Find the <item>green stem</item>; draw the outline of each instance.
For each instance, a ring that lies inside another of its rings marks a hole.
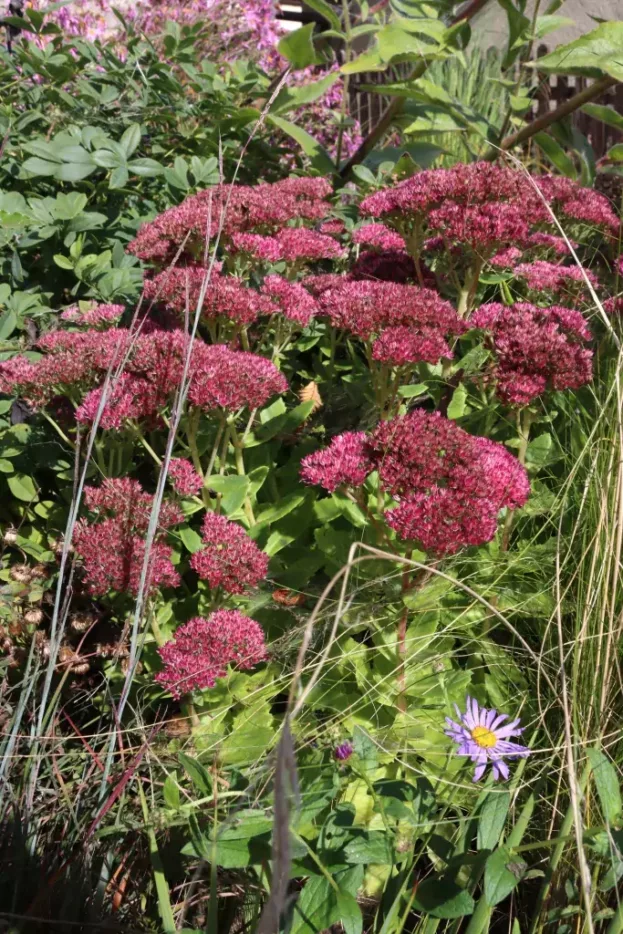
[[[42,408],[41,413],[48,422],[54,429],[58,434],[62,440],[74,450],[74,444],[62,430],[55,420]]]
[[[144,436],[138,426],[133,425],[131,430],[134,436],[149,454],[158,466],[160,466],[163,460],[158,456]]]
[[[233,421],[229,426],[234,452],[236,469],[239,476],[246,476],[246,473],[243,456],[243,448]],[[247,495],[244,504],[245,513],[251,526],[255,525],[255,519],[251,502],[249,495]]]
[[[535,413],[526,406],[524,409],[517,412],[517,425],[520,444],[518,450],[518,459],[522,466],[525,466],[526,458],[530,435],[531,426],[535,418]],[[502,537],[501,548],[503,552],[507,551],[509,546],[511,533],[515,515],[514,510],[509,510],[505,522]]]

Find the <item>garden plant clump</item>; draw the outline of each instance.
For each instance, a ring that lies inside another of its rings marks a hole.
[[[308,25],[281,39],[268,4],[239,4],[251,37],[220,33],[192,12],[138,9],[115,26],[31,10],[0,65],[7,94],[0,174],[0,482],[3,488],[0,626],[0,793],[6,878],[0,885],[0,916],[27,932],[48,921],[80,930],[111,923],[119,930],[314,934],[484,931],[504,923],[515,932],[622,931],[623,813],[620,788],[621,712],[621,206],[592,187],[585,148],[558,167],[549,143],[464,163],[410,131],[427,101],[438,116],[446,100],[422,71],[389,91],[419,91],[370,160],[346,111],[358,37],[368,36],[367,67],[424,61],[422,48],[449,62],[465,37],[447,5],[352,10],[317,0],[309,5],[329,25],[317,41]],[[530,48],[552,11],[530,21],[512,6],[513,49],[525,39],[514,76],[515,100],[526,82]],[[312,139],[307,106],[341,113]],[[515,102],[501,131],[524,125]],[[449,102],[447,114],[485,120]]]

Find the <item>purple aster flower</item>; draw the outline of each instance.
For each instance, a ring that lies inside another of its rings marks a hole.
[[[339,761],[344,761],[350,758],[354,750],[352,744],[348,742],[345,742],[338,745],[334,750],[334,758]]]
[[[509,779],[509,769],[503,758],[525,758],[531,753],[528,748],[509,741],[509,737],[520,735],[522,731],[519,718],[503,726],[509,716],[479,706],[476,700],[467,696],[465,715],[455,706],[459,723],[447,718],[448,729],[444,732],[454,741],[459,744],[455,754],[470,757],[476,765],[473,781],[478,781],[483,775],[488,762],[492,764],[494,779]]]

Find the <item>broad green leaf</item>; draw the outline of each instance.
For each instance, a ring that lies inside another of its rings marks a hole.
[[[600,749],[587,749],[587,753],[592,769],[592,774],[596,785],[604,820],[611,825],[619,819],[622,813],[622,802],[618,776],[617,772],[610,760]]]
[[[464,385],[461,383],[454,391],[450,402],[448,406],[447,417],[454,420],[460,418],[465,414],[466,410],[467,391]]]
[[[317,100],[325,94],[340,78],[339,74],[333,73],[317,81],[311,82],[300,87],[283,88],[277,97],[270,112],[278,114],[301,107]]]
[[[414,909],[426,912],[436,918],[451,919],[470,915],[474,912],[475,904],[473,898],[466,890],[461,888],[450,878],[442,879],[426,879],[417,886]]]
[[[123,188],[127,183],[129,178],[128,169],[122,165],[114,169],[111,174],[109,182],[109,188],[112,190]]]
[[[61,220],[72,220],[82,213],[87,203],[87,195],[77,192],[73,192],[69,194],[58,193],[56,197],[56,202],[54,208],[54,215]]]
[[[378,32],[376,37],[378,53],[383,62],[389,63],[398,56],[402,60],[432,59],[440,56],[440,47],[436,44],[432,44],[419,38],[414,34],[401,27],[395,22],[385,26]]]
[[[24,474],[18,473],[7,478],[7,482],[11,493],[18,499],[27,502],[32,502],[37,499],[37,491],[31,477]]]
[[[589,103],[580,108],[581,111],[596,119],[600,120],[608,125],[623,131],[623,115],[618,113],[615,109],[609,106]]]
[[[552,32],[566,26],[574,26],[574,20],[564,16],[554,15],[549,15],[537,16],[535,27],[535,36],[540,39]]]
[[[485,898],[489,906],[495,906],[509,895],[521,880],[527,867],[525,863],[513,855],[507,847],[500,847],[488,857],[485,866],[484,891]]]
[[[362,912],[355,895],[340,889],[337,895],[337,907],[344,934],[362,934],[363,928],[363,919]]]
[[[408,399],[414,398],[424,394],[428,391],[428,386],[425,384],[410,384],[412,385],[401,386],[398,391],[398,394],[401,398]]]
[[[503,61],[503,67],[508,68],[516,58],[520,51],[523,43],[522,40],[527,39],[529,29],[531,24],[529,19],[523,13],[511,0],[498,0],[498,2],[506,12],[507,16],[509,35],[507,51]]]
[[[324,875],[310,877],[307,881],[294,908],[292,925],[289,934],[318,934],[326,931],[341,921],[341,916],[337,888],[332,885]]]
[[[61,181],[72,182],[80,181],[87,177],[95,171],[96,165],[92,162],[88,163],[82,162],[68,162],[56,167],[55,178]]]
[[[267,114],[267,121],[285,133],[297,142],[309,160],[312,167],[325,174],[332,174],[336,171],[336,167],[328,153],[320,143],[303,128],[277,115]]]
[[[216,863],[223,868],[243,868],[253,863],[270,857],[269,835],[272,827],[272,820],[261,810],[248,809],[237,812],[212,838],[216,845]]]
[[[93,159],[96,164],[102,168],[111,169],[115,168],[124,163],[124,159],[117,154],[107,149],[98,149],[93,154]]]
[[[481,808],[478,826],[477,841],[479,850],[493,850],[498,844],[504,829],[510,805],[510,793],[506,791],[490,791],[487,796]]]
[[[120,145],[123,149],[127,158],[131,156],[137,148],[140,143],[141,137],[141,128],[139,124],[131,124],[124,132],[119,142]]]
[[[54,176],[60,164],[57,162],[46,161],[37,157],[26,159],[22,166],[23,170],[34,175],[45,176]]]
[[[302,69],[317,64],[322,64],[323,60],[315,50],[313,42],[314,23],[310,23],[284,36],[279,42],[277,47],[280,54],[287,59],[295,70]]]
[[[166,806],[173,810],[179,809],[181,801],[179,787],[174,773],[167,775],[163,787],[163,795]]]
[[[344,848],[344,854],[348,864],[380,864],[391,865],[394,861],[394,849],[388,833],[379,831],[373,831],[354,837]]]
[[[179,535],[187,550],[191,553],[196,553],[204,546],[200,535],[194,530],[188,527],[183,528],[179,529]]]
[[[619,162],[623,161],[623,144],[619,143],[611,147],[606,154],[607,158],[612,161],[617,161]]]
[[[140,158],[135,160],[134,160],[128,164],[128,170],[134,174],[143,177],[154,177],[163,174],[163,166],[155,160],[150,158]]]
[[[596,29],[565,45],[560,46],[548,54],[530,63],[536,70],[550,74],[581,75],[592,77],[599,77],[606,73],[619,81],[623,80],[623,21],[609,21],[600,25]]]
[[[569,178],[573,179],[577,179],[577,172],[573,161],[556,140],[552,136],[545,132],[539,132],[534,136],[534,140],[553,165],[564,175]]]
[[[222,504],[224,512],[228,515],[238,510],[242,505],[248,493],[249,487],[249,477],[237,475],[224,477],[218,476],[211,476],[206,482],[206,486],[218,493],[222,494]]]
[[[305,494],[293,493],[286,496],[274,505],[262,510],[256,517],[256,525],[254,529],[259,525],[265,526],[275,522],[292,512],[305,501]]]
[[[378,763],[378,749],[376,745],[365,730],[360,726],[356,726],[353,732],[353,749],[359,760],[361,768],[365,771],[374,771]]]
[[[551,451],[553,444],[552,438],[550,434],[546,432],[538,436],[532,441],[528,445],[526,457],[527,462],[539,466],[543,466],[551,460]]]
[[[352,61],[343,65],[340,70],[342,74],[357,74],[362,72],[383,71],[387,70],[387,64],[381,57],[378,48],[374,48],[361,54]]]
[[[18,323],[16,315],[13,310],[8,309],[0,317],[0,341],[5,341],[12,335]]]
[[[342,27],[341,21],[334,8],[325,0],[306,0],[305,5],[321,15],[328,21],[334,30],[341,31]]]
[[[201,797],[205,797],[212,794],[212,782],[209,774],[205,767],[195,759],[182,752],[178,752],[178,759],[188,775]]]

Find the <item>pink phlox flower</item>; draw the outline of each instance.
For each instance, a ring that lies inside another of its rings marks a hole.
[[[178,627],[173,638],[159,649],[164,668],[155,676],[155,680],[166,688],[176,698],[193,691],[213,687],[217,679],[226,676],[228,664],[240,669],[250,669],[267,658],[264,634],[259,623],[236,610],[217,610],[207,618],[197,617]]]
[[[191,556],[191,566],[201,578],[207,580],[211,589],[220,587],[228,593],[237,594],[243,593],[250,587],[254,587],[267,576],[269,556],[262,552],[241,526],[221,515],[207,513],[203,520],[202,537],[204,547]]]

